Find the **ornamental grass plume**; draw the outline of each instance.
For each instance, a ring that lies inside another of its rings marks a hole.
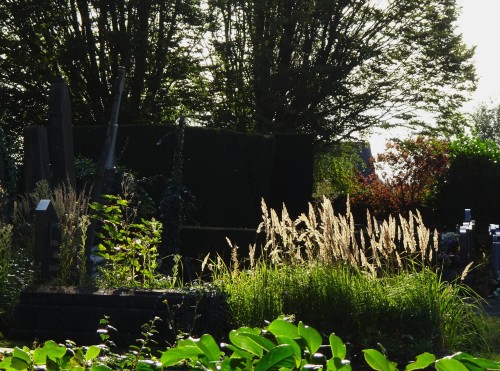
[[[257,231],[265,234],[265,242],[262,248],[261,258],[273,266],[279,266],[287,264],[319,263],[328,264],[346,264],[357,269],[363,269],[376,277],[377,271],[394,272],[410,269],[417,262],[422,265],[432,263],[437,249],[436,231],[431,242],[431,232],[425,227],[420,212],[409,213],[408,219],[401,215],[397,217],[390,216],[387,220],[379,221],[367,211],[366,227],[357,229],[348,198],[346,215],[335,214],[331,201],[325,196],[320,205],[316,207],[309,203],[308,214],[302,213],[296,220],[292,220],[284,205],[280,218],[275,210],[268,208],[264,200],[262,200],[262,211],[263,219]],[[255,252],[255,245],[251,251]],[[254,255],[251,260],[255,261]]]

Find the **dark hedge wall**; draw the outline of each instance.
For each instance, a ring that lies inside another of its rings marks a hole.
[[[312,194],[313,160],[312,137],[297,135],[281,135],[269,136],[239,133],[231,131],[194,127],[187,127],[185,133],[183,178],[184,184],[195,198],[195,207],[185,224],[212,227],[241,227],[256,228],[261,219],[260,201],[262,196],[270,206],[280,209],[284,202],[293,216],[307,210],[307,204]],[[120,125],[116,145],[116,153],[118,165],[126,167],[142,178],[146,178],[145,188],[156,203],[160,200],[166,182],[172,174],[173,156],[176,143],[175,127],[151,125],[132,126]],[[97,161],[103,146],[106,128],[102,126],[75,126],[73,129],[75,154],[84,156]]]

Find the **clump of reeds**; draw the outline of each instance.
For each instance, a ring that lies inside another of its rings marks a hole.
[[[335,214],[331,201],[325,197],[317,208],[310,204],[308,213],[300,215],[296,220],[292,220],[284,206],[280,218],[275,210],[271,209],[262,201],[263,220],[259,227],[258,231],[265,234],[265,243],[262,249],[262,258],[273,265],[306,263],[344,264],[367,271],[375,277],[381,270],[388,272],[408,269],[418,263],[422,265],[432,263],[437,249],[437,232],[431,242],[431,233],[425,226],[419,212],[409,214],[408,219],[401,215],[397,218],[391,216],[387,220],[379,221],[367,211],[366,227],[357,229],[348,199],[346,215]],[[251,261],[255,261],[255,256],[250,256]]]

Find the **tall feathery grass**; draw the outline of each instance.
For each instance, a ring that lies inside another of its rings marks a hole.
[[[87,274],[85,248],[87,231],[91,223],[88,211],[89,207],[90,191],[86,189],[79,193],[72,187],[63,182],[52,190],[51,198],[59,223],[58,225],[61,238],[58,254],[59,258],[59,275],[58,279],[61,284],[74,284],[85,285],[87,280]]]
[[[280,218],[275,210],[267,208],[266,203],[262,201],[263,220],[257,232],[264,232],[266,242],[262,250],[264,261],[272,265],[312,263],[320,263],[328,265],[343,264],[365,271],[375,278],[380,274],[394,273],[415,268],[415,263],[423,266],[432,264],[438,249],[437,232],[431,233],[424,225],[421,214],[410,212],[407,219],[400,215],[397,219],[391,216],[388,220],[379,221],[367,211],[366,229],[357,229],[348,199],[346,215],[335,214],[331,202],[328,198],[323,198],[322,204],[315,208],[310,203],[308,213],[300,215],[296,220],[292,220],[284,206]],[[254,262],[255,257],[249,256]]]
[[[256,255],[256,246],[251,246],[249,257],[240,261],[233,246],[233,263],[227,266],[219,258],[213,266],[214,280],[225,293],[236,325],[259,326],[281,314],[292,315],[327,334],[334,332],[357,347],[373,347],[380,343],[395,357],[411,357],[423,351],[473,350],[486,348],[486,330],[479,297],[469,289],[459,283],[446,283],[431,269],[437,248],[437,233],[431,234],[418,213],[378,222],[368,213],[366,229],[357,229],[348,205],[346,215],[336,215],[329,200],[325,198],[319,207],[310,206],[308,214],[292,220],[284,208],[281,217],[263,203],[263,221],[260,228],[266,236],[260,256]]]

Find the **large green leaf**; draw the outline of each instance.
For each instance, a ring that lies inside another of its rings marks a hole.
[[[203,355],[200,349],[196,346],[190,346],[186,345],[181,347],[172,348],[163,353],[160,360],[163,366],[166,367],[174,365],[182,361],[191,359],[194,360],[198,359],[199,357]]]
[[[96,346],[90,346],[87,350],[86,354],[85,355],[85,359],[87,362],[90,361],[95,358],[100,354],[101,348],[100,348]]]
[[[0,362],[0,368],[1,370],[12,371],[18,370],[27,369],[29,365],[25,362],[18,359],[17,359],[20,364],[21,362],[24,366],[24,368],[14,368],[12,364],[13,360],[13,358],[9,356],[10,357],[7,357]]]
[[[267,330],[276,336],[286,336],[291,338],[295,338],[299,337],[299,332],[297,326],[287,321],[280,319],[276,319],[268,326]]]
[[[255,371],[278,370],[281,368],[285,368],[292,369],[295,365],[294,351],[291,345],[286,344],[284,345],[280,345],[270,351],[255,364],[254,369]]]
[[[251,359],[255,356],[253,354],[246,351],[236,346],[232,345],[233,344],[222,343],[221,345],[225,348],[226,348],[232,351],[234,353],[230,356],[233,358]]]
[[[262,357],[263,353],[263,347],[256,342],[252,339],[245,333],[241,333],[236,330],[232,330],[229,335],[229,338],[233,345],[238,347],[259,357]]]
[[[211,362],[220,360],[222,353],[218,345],[214,339],[211,335],[205,334],[196,343],[203,353],[207,358]]]
[[[486,370],[484,369],[493,370],[500,370],[500,363],[492,360],[481,358],[477,358],[469,354],[459,352],[461,353],[457,353],[450,358],[458,360],[468,367],[470,369],[475,369]]]
[[[374,349],[367,349],[363,351],[365,360],[374,370],[383,371],[396,371],[397,369],[395,363],[389,361],[383,354],[378,351]]]
[[[75,349],[74,350],[74,354],[71,360],[71,363],[75,365],[80,365],[84,363],[85,361],[85,356],[81,348],[77,348]]]
[[[45,351],[41,348],[36,348],[33,352],[33,361],[35,365],[43,365],[46,363],[46,359],[47,355]]]
[[[329,337],[330,347],[331,347],[332,355],[334,358],[338,358],[342,360],[346,357],[347,351],[346,345],[344,343],[341,339],[341,338],[332,333]]]
[[[319,349],[322,344],[322,338],[319,332],[313,328],[309,326],[305,325],[300,321],[298,326],[298,330],[299,334],[306,342],[309,353],[312,355]]]
[[[277,346],[273,342],[261,335],[257,335],[252,333],[244,333],[245,336],[247,336],[262,347],[264,349],[268,351],[269,351]]]
[[[49,357],[47,357],[45,366],[47,371],[61,371],[61,367],[59,365],[56,361]]]
[[[112,369],[106,365],[101,364],[91,365],[90,371],[111,371]]]
[[[415,370],[424,369],[431,365],[434,362],[436,357],[432,354],[426,352],[417,356],[415,362],[408,364],[405,369],[406,371],[410,371]]]
[[[46,342],[45,343],[42,349],[46,352],[47,356],[55,360],[61,358],[65,355],[67,350],[65,346],[58,345],[58,344],[51,340],[50,340]]]
[[[219,371],[229,371],[244,370],[249,368],[250,367],[246,367],[249,361],[245,359],[239,358],[227,358],[220,364],[220,368]]]
[[[302,351],[298,343],[293,339],[289,337],[284,336],[280,336],[276,337],[276,339],[279,345],[287,344],[293,347],[294,354],[296,361],[296,366],[299,367],[301,363],[302,359]]]
[[[444,358],[439,360],[435,363],[436,370],[439,371],[468,371],[468,368],[459,361],[454,359],[448,358]]]
[[[256,327],[253,328],[249,327],[243,326],[239,328],[236,330],[240,333],[250,333],[258,335],[261,334],[262,330],[260,328]]]
[[[326,371],[350,371],[353,369],[352,368],[349,361],[345,360],[341,360],[340,358],[335,357],[328,360],[328,361],[326,365]]]
[[[31,365],[31,359],[29,354],[30,353],[17,347],[15,347],[12,354],[13,360],[17,359],[29,365],[30,363]]]

